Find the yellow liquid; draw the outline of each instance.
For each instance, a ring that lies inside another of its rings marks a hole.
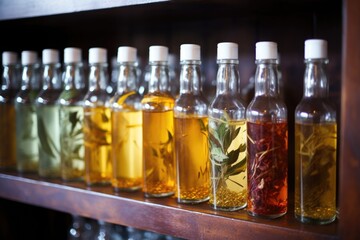
[[[178,202],[191,203],[202,202],[209,199],[210,187],[210,182],[208,144],[208,138],[207,129],[208,117],[188,116],[189,117],[175,118],[175,142],[177,174],[177,194]]]
[[[246,161],[246,149],[245,147],[245,151],[240,151],[240,152],[236,160],[230,165],[224,159],[223,161],[215,160],[213,156],[211,158],[211,189],[209,202],[215,210],[234,211],[245,207],[247,202],[247,176]],[[231,128],[234,132],[239,131],[237,135],[231,142],[226,152],[222,153],[226,155],[235,150],[239,149],[240,146],[246,146],[247,135],[246,128],[246,121],[231,121],[225,122],[219,119],[209,118],[209,134],[215,135],[216,132],[223,132],[223,130]],[[235,167],[240,162],[244,163],[242,171],[235,174],[231,169]],[[209,152],[214,152],[215,150],[213,145]]]
[[[98,107],[90,108],[84,107],[84,133],[85,155],[85,180],[88,185],[106,184],[110,184],[112,173],[111,146],[111,113],[109,108],[105,107]]]
[[[0,152],[0,168],[15,168],[16,164],[16,140],[15,117],[15,109],[13,104],[0,104],[0,137],[1,141]]]
[[[143,172],[143,161],[142,156],[143,152],[142,139],[142,111],[115,111],[112,112],[112,134],[113,168],[113,173],[112,185],[115,190],[136,190],[142,188]]]
[[[332,123],[326,124],[302,124],[296,123],[295,126],[295,215],[300,221],[317,223],[322,224],[328,223],[334,221],[336,216],[336,156],[337,134],[337,125]]]
[[[160,197],[173,195],[175,191],[175,163],[174,140],[174,111],[173,113],[174,99],[171,97],[161,93],[157,95],[148,95],[143,98],[142,103],[145,107],[143,110],[143,155],[144,177],[144,183],[143,190],[146,197]]]

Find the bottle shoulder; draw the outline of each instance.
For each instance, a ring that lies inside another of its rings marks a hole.
[[[247,120],[252,121],[263,121],[278,122],[287,121],[287,107],[282,99],[278,97],[264,96],[255,96],[248,106],[246,110],[246,116]]]
[[[295,121],[299,122],[308,123],[315,122],[313,123],[320,122],[335,122],[336,120],[336,111],[334,107],[329,100],[330,99],[324,98],[303,98],[296,107],[295,110]]]
[[[118,110],[131,111],[137,111],[141,110],[141,103],[142,97],[138,92],[134,91],[127,91],[129,92],[119,93],[115,93],[115,94],[110,100],[111,107],[114,111]]]

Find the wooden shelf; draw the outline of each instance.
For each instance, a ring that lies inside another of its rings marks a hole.
[[[84,183],[74,183],[64,184],[59,180],[44,181],[34,174],[19,176],[15,173],[3,171],[0,175],[0,197],[20,202],[64,212],[102,220],[113,223],[137,228],[188,239],[220,239],[225,237],[230,239],[276,239],[287,237],[291,239],[337,239],[337,223],[321,226],[307,225],[297,222],[293,216],[292,203],[288,213],[282,218],[272,220],[255,218],[248,215],[245,210],[230,212],[223,212],[212,210],[210,206],[206,203],[195,205],[178,204],[174,197],[160,198],[145,198],[142,192],[129,193],[125,192],[115,194],[110,186],[88,189]]]

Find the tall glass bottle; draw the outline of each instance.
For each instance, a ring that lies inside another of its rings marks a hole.
[[[42,52],[43,73],[42,78],[42,89],[37,97],[35,101],[38,125],[39,147],[39,168],[38,170],[39,176],[49,178],[55,178],[60,177],[60,172],[61,168],[60,161],[60,135],[59,112],[59,107],[57,100],[62,90],[61,65],[59,61],[59,51],[54,49],[44,49]]]
[[[218,65],[217,78],[216,95],[209,107],[209,122],[208,126],[209,136],[209,149],[211,169],[211,182],[210,203],[215,210],[234,211],[246,207],[246,176],[247,172],[246,167],[246,134],[245,107],[238,91],[239,80],[238,63],[238,44],[229,42],[222,42],[217,45],[217,61]]]
[[[247,133],[248,137],[247,141],[248,171],[248,199],[247,210],[250,215],[271,218],[276,218],[282,216],[287,212],[288,197],[288,185],[287,181],[288,161],[288,138],[287,115],[287,107],[279,96],[278,76],[277,65],[277,44],[274,42],[258,42],[256,45],[256,62],[257,66],[255,76],[255,95],[246,110],[247,124]]]
[[[112,99],[112,111],[111,115],[112,125],[112,144],[113,172],[112,185],[115,191],[123,190],[128,191],[138,190],[142,187],[143,175],[143,163],[142,120],[141,101],[142,97],[138,92],[136,60],[137,48],[123,46],[118,48],[117,60],[119,64],[118,70],[118,76],[117,91]]]
[[[336,174],[337,128],[336,111],[331,104],[328,97],[328,81],[325,67],[328,62],[327,55],[327,41],[320,39],[310,39],[305,41],[305,61],[306,67],[304,77],[304,89],[303,98],[297,106],[295,112],[295,216],[299,221],[307,223],[324,224],[330,223],[334,221],[336,217]]]
[[[84,145],[83,122],[84,115],[83,110],[83,101],[86,93],[82,59],[82,52],[80,48],[64,48],[64,67],[63,78],[64,88],[59,97],[58,102],[60,107],[59,111],[60,123],[60,146],[61,168],[61,178],[65,181],[74,181],[83,180],[85,171],[84,152]]]
[[[39,92],[41,84],[41,80],[39,76],[39,66],[37,62],[37,53],[33,51],[21,51],[21,57],[22,73],[21,88],[16,97],[15,103],[16,127],[16,161],[17,171],[21,173],[26,172],[38,172],[39,156],[39,143],[37,123],[37,118],[35,106],[35,99]]]
[[[175,100],[168,91],[169,87],[168,54],[168,48],[163,46],[150,46],[149,51],[149,59],[150,71],[149,88],[148,92],[143,98],[141,102],[143,111],[143,149],[144,183],[143,190],[146,197],[161,197],[173,195],[175,191],[175,163],[174,140],[174,113],[173,109]]]
[[[3,65],[1,82],[0,97],[0,139],[7,141],[2,141],[0,148],[0,168],[16,168],[16,155],[15,114],[14,99],[16,91],[14,87],[17,81],[16,77],[16,73],[17,55],[15,52],[9,52],[7,51],[2,53],[2,65]]]
[[[208,102],[203,96],[201,90],[201,69],[200,46],[192,44],[182,44],[180,47],[180,62],[181,66],[180,77],[180,95],[176,98],[174,110],[175,138],[176,173],[177,179],[177,201],[181,203],[197,203],[207,201],[209,198],[210,186],[208,137],[207,129],[208,121],[207,113],[208,107]]]
[[[106,90],[108,82],[107,59],[107,50],[103,48],[89,48],[89,65],[90,69],[89,76],[89,88],[84,99],[84,133],[85,155],[85,181],[88,186],[95,185],[105,185],[110,184],[112,176],[111,141],[111,121],[110,96]]]

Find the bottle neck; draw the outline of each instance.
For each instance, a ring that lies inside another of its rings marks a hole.
[[[276,59],[260,59],[256,61],[257,66],[255,76],[255,96],[257,96],[278,97],[279,92],[278,79],[278,73],[277,68],[278,64]]]
[[[131,91],[137,91],[137,81],[136,83],[137,77],[137,71],[136,67],[135,62],[122,62],[124,63],[120,63],[118,75],[117,85],[118,85],[117,89],[117,93],[120,94]]]
[[[14,65],[4,65],[3,68],[2,79],[1,86],[1,90],[6,90],[10,89],[14,86],[15,82],[14,83],[16,76],[16,66]]]
[[[107,64],[105,63],[95,63],[90,65],[89,84],[89,91],[100,90],[105,90],[106,92],[108,76],[107,69]]]
[[[239,64],[238,60],[218,60],[217,82],[216,89],[216,95],[227,94],[229,94],[233,95],[238,94],[238,85],[239,77],[238,64]]]
[[[39,89],[41,84],[40,83],[39,79],[36,78],[36,76],[35,69],[36,69],[35,65],[31,65],[33,64],[29,65],[23,65],[22,68],[22,75],[21,88],[22,90],[29,89]]]
[[[163,61],[165,62],[150,62],[150,70],[149,89],[149,93],[152,93],[160,91],[161,92],[169,92],[170,85],[169,82],[169,70],[167,62]]]
[[[44,65],[43,74],[43,85],[42,89],[44,90],[51,89],[61,89],[61,81],[60,64],[58,63],[54,63],[56,64],[48,64]]]
[[[191,93],[195,94],[199,94],[201,90],[201,71],[200,67],[201,61],[197,61],[191,60],[193,61],[183,61],[181,62],[180,81],[180,94]]]
[[[70,64],[66,64],[64,74],[64,88],[65,90],[74,89],[83,89],[85,86],[84,78],[82,70],[82,64],[80,63],[68,63]]]
[[[304,97],[327,97],[328,95],[328,82],[325,70],[325,66],[328,62],[328,60],[326,59],[306,59],[305,61],[306,67],[304,77]]]

